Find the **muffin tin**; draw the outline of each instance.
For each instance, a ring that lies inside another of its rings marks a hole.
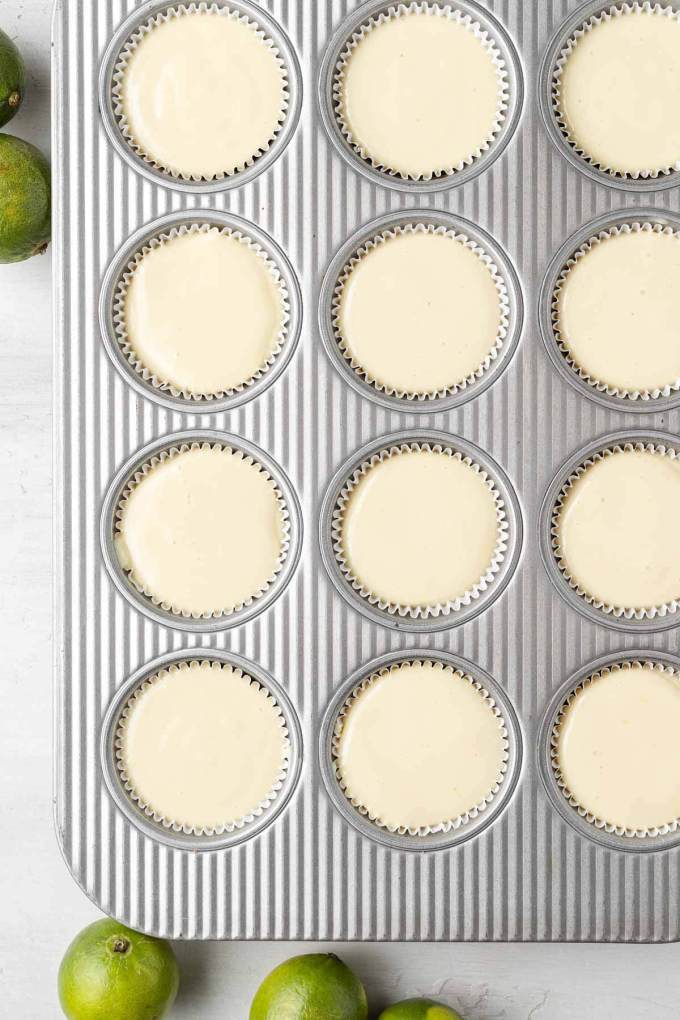
[[[595,170],[566,143],[551,113],[551,75],[564,40],[602,4],[564,2],[436,0],[477,21],[494,41],[507,67],[508,105],[502,129],[485,152],[462,170],[430,180],[405,180],[378,170],[352,150],[334,117],[333,80],[338,58],[352,30],[391,5],[373,0],[291,4],[284,0],[216,0],[258,22],[284,55],[290,87],[288,114],[274,144],[246,170],[215,181],[185,181],[157,171],[128,148],[117,124],[110,91],[117,54],[135,26],[171,4],[124,0],[114,15],[102,5],[84,20],[76,0],[57,0],[54,25],[56,533],[56,821],[60,845],[75,879],[103,910],[144,931],[171,937],[437,940],[668,941],[680,939],[676,832],[643,840],[604,833],[571,807],[553,780],[550,742],[555,716],[574,685],[601,665],[630,657],[675,664],[679,641],[674,615],[647,621],[606,616],[569,590],[550,556],[549,516],[565,471],[604,443],[633,433],[671,442],[680,429],[677,393],[641,401],[612,397],[576,376],[556,344],[551,325],[552,292],[565,260],[597,229],[646,215],[672,225],[675,175],[626,181]],[[264,462],[283,495],[291,518],[291,547],[275,584],[243,612],[212,620],[188,620],[156,608],[128,583],[112,552],[113,513],[122,487],[137,465],[170,445],[207,439],[234,444]],[[393,442],[407,440],[448,445],[487,469],[501,495],[508,523],[508,549],[487,591],[459,611],[418,621],[387,614],[349,588],[332,553],[332,511],[343,482],[356,464]],[[441,660],[468,673],[495,699],[508,733],[508,772],[486,809],[453,830],[424,836],[389,833],[355,810],[336,783],[331,748],[335,718],[350,690],[377,667],[411,658]],[[377,230],[417,221],[465,233],[492,258],[507,288],[507,330],[497,356],[476,381],[440,399],[416,401],[383,393],[360,378],[338,351],[332,323],[333,290],[346,259]],[[160,231],[198,222],[244,230],[273,258],[285,282],[290,304],[289,336],[271,367],[251,385],[220,400],[186,400],[155,386],[131,368],[115,336],[115,283],[136,250]],[[286,718],[292,757],[282,789],[267,810],[240,829],[213,837],[170,831],[136,808],[114,767],[117,718],[134,689],[164,666],[202,658],[232,663],[270,690]],[[641,209],[634,197],[642,191],[650,208]]]

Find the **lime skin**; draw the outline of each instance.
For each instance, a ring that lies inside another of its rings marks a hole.
[[[16,46],[6,33],[0,30],[0,127],[6,125],[18,111],[24,97],[26,86],[26,77],[24,63]]]
[[[107,918],[96,922],[82,930],[68,948],[61,964],[58,977],[59,997],[62,1009],[68,1020],[159,1020],[166,1015],[176,996],[179,984],[178,966],[172,949],[166,941],[141,934]]]
[[[277,967],[265,978],[255,996],[250,1009],[250,1020],[367,1020],[368,1011],[365,991],[361,983],[349,968],[334,954],[309,954],[291,958]]]
[[[0,134],[0,263],[18,262],[45,251],[50,239],[51,225],[51,196],[50,167],[48,161],[36,147],[9,134]]]
[[[378,1020],[462,1020],[460,1014],[453,1009],[429,999],[419,998],[412,998],[391,1006],[381,1013]]]

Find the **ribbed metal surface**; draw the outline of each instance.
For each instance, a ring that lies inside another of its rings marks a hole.
[[[113,30],[135,5],[129,0],[59,0],[55,17],[54,122],[56,232],[55,236],[57,673],[56,762],[57,827],[66,859],[77,881],[102,909],[140,928],[172,937],[497,940],[670,940],[680,937],[679,853],[626,854],[609,851],[574,833],[553,811],[536,775],[537,725],[555,689],[582,663],[615,649],[637,647],[678,650],[677,633],[628,637],[588,622],[568,608],[554,591],[539,560],[537,508],[554,471],[570,452],[598,435],[627,426],[678,431],[680,412],[641,416],[612,412],[581,397],[556,374],[543,349],[537,326],[536,294],[550,256],[578,225],[609,209],[640,204],[677,208],[678,192],[637,198],[589,182],[553,150],[539,121],[536,93],[537,64],[554,25],[577,5],[563,0],[491,0],[485,5],[502,20],[520,49],[528,93],[520,130],[501,159],[477,180],[435,196],[405,196],[364,181],[333,152],[320,124],[315,97],[318,62],[332,30],[354,5],[350,0],[270,0],[263,4],[287,29],[299,53],[306,87],[301,125],[286,154],[261,179],[222,195],[193,198],[153,185],[135,174],[113,153],[99,122],[96,96],[99,61]],[[334,252],[359,225],[387,211],[430,206],[454,211],[480,224],[505,245],[522,279],[528,312],[524,335],[514,362],[490,390],[460,409],[424,418],[382,410],[352,391],[327,362],[315,325],[321,274]],[[507,471],[519,492],[526,523],[525,555],[510,588],[488,612],[464,627],[421,639],[375,626],[345,606],[323,573],[315,534],[323,489],[339,464],[359,445],[396,429],[426,425],[463,436],[487,449]],[[167,412],[137,396],[113,370],[98,334],[97,303],[102,274],[117,248],[142,224],[169,211],[194,206],[227,208],[265,227],[288,253],[302,281],[305,319],[300,347],[286,374],[255,402],[228,414],[200,417]],[[423,855],[394,852],[362,838],[334,812],[320,782],[316,750],[319,722],[332,693],[357,666],[387,650],[423,646],[448,649],[482,665],[503,685],[515,704],[524,729],[526,764],[519,790],[506,813],[483,835],[454,850]],[[116,468],[140,446],[165,433],[198,425],[235,432],[261,445],[284,466],[301,496],[306,526],[302,564],[286,595],[260,619],[228,633],[203,637],[184,636],[147,621],[117,596],[103,569],[98,538],[100,503]],[[113,693],[139,665],[173,648],[226,647],[264,665],[288,691],[302,719],[306,752],[300,786],[287,811],[261,836],[235,850],[195,855],[161,846],[139,834],[114,807],[105,789],[98,758],[100,720]]]

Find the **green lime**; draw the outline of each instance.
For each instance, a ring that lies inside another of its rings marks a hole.
[[[462,1020],[459,1013],[444,1005],[429,999],[419,998],[412,998],[391,1006],[381,1013],[378,1020]]]
[[[367,1020],[368,1014],[366,995],[362,984],[349,968],[334,954],[309,954],[291,958],[274,969],[261,984],[251,1005],[250,1020]]]
[[[31,144],[8,134],[0,134],[0,263],[18,262],[45,251],[50,240],[50,165],[40,151]]]
[[[161,1020],[176,998],[179,982],[178,966],[172,949],[166,941],[140,934],[108,918],[93,923],[78,934],[67,950],[60,967],[58,979],[59,998],[64,1014],[71,1020]]]
[[[16,46],[6,33],[0,30],[0,128],[8,123],[18,111],[25,93],[26,79],[24,63]]]

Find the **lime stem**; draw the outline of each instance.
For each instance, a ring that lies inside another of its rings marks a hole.
[[[120,936],[115,938],[112,944],[112,951],[115,953],[123,954],[127,953],[130,948],[130,942],[127,938]]]
[[[9,106],[13,109],[17,108],[20,104],[21,100],[21,95],[19,91],[15,91],[9,95],[8,102]]]

